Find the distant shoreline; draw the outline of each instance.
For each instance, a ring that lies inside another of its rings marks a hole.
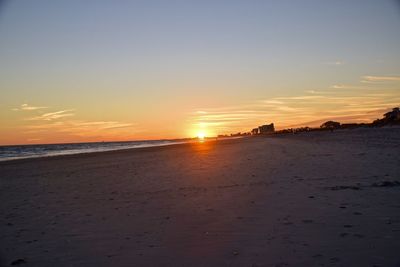
[[[213,138],[209,138],[208,140],[200,141],[196,139],[189,140],[185,142],[174,142],[166,144],[152,145],[140,146],[134,147],[113,149],[107,150],[97,151],[83,152],[69,153],[53,155],[42,155],[27,157],[22,157],[2,160],[0,158],[0,164],[14,162],[35,160],[44,159],[56,158],[71,157],[77,157],[89,155],[96,155],[106,153],[114,153],[130,151],[137,151],[156,150],[160,148],[164,148],[185,145],[189,145],[194,143],[209,142],[223,142],[233,140],[237,140],[245,137],[230,137],[228,138],[219,138],[221,139]],[[75,145],[78,145],[82,143],[72,143]],[[86,142],[81,144],[87,144]]]
[[[55,158],[72,157],[77,157],[89,155],[98,155],[104,153],[115,153],[128,151],[136,151],[157,150],[161,148],[174,147],[172,146],[188,145],[201,142],[225,142],[242,139],[263,138],[295,137],[296,136],[306,136],[314,134],[331,134],[344,133],[348,131],[374,131],[380,129],[396,129],[400,128],[399,124],[394,126],[372,127],[363,127],[344,129],[338,129],[331,131],[326,130],[303,132],[277,132],[269,134],[265,134],[242,136],[237,136],[218,138],[214,137],[201,141],[197,139],[186,139],[186,141],[177,142],[173,142],[165,144],[148,145],[124,148],[123,147],[114,149],[94,151],[77,151],[73,153],[68,153],[52,155],[42,155],[23,157],[17,157],[9,159],[0,159],[0,164],[19,161],[24,161]],[[97,144],[101,144],[104,142],[95,142],[93,143],[82,143],[60,144],[51,144],[50,146],[65,145]],[[151,142],[158,141],[160,140],[149,140]],[[112,143],[120,143],[122,142],[109,142]],[[131,143],[127,141],[121,143]],[[170,140],[161,140],[165,142]],[[176,140],[184,140],[182,139],[173,139]],[[44,145],[43,146],[49,146],[50,145]],[[42,146],[42,145],[35,145],[38,146]]]

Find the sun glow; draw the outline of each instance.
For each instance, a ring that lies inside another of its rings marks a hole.
[[[216,136],[217,133],[216,133],[215,129],[214,129],[205,123],[201,122],[202,123],[199,123],[188,125],[186,135],[191,138],[196,138],[200,140],[205,140],[213,137]]]
[[[206,137],[204,132],[199,132],[198,131],[197,136],[199,139],[204,140],[205,136]]]

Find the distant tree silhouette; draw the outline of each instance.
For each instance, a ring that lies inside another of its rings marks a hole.
[[[396,123],[400,122],[400,110],[397,106],[396,108],[393,108],[392,111],[388,112],[384,114],[384,120],[388,123]]]
[[[396,108],[393,108],[392,111],[388,112],[384,114],[384,118],[375,120],[372,124],[374,126],[382,126],[389,125],[400,124],[400,110],[397,106]]]
[[[331,130],[340,128],[341,123],[334,121],[328,121],[324,123],[320,126],[320,128],[325,129],[329,129]]]

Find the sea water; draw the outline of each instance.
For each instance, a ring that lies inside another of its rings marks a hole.
[[[80,143],[54,144],[24,145],[0,146],[0,161],[5,161],[17,159],[44,157],[51,156],[66,155],[97,152],[119,150],[137,148],[171,145],[190,142],[190,139],[178,139],[176,140],[159,140],[137,141],[115,142],[102,142]]]

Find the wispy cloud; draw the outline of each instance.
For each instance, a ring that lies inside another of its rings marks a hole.
[[[354,84],[335,84],[329,87],[329,88],[334,89],[339,89],[360,90],[368,90],[375,89],[381,84],[386,84],[390,82],[392,83],[399,82],[400,82],[400,76],[376,76],[366,75],[360,77],[360,83]]]
[[[329,61],[324,63],[324,64],[329,65],[339,66],[342,65],[347,64],[343,61],[341,60],[338,60],[334,61]]]
[[[70,110],[64,110],[53,112],[41,114],[41,115],[30,118],[27,120],[38,120],[49,121],[66,117],[70,117],[75,115],[76,114],[70,112],[75,110],[71,109],[68,109]]]
[[[400,76],[363,76],[361,82],[366,83],[387,82],[400,82]]]
[[[123,134],[120,138],[124,136],[142,131],[136,124],[131,123],[127,123],[116,121],[91,121],[69,120],[61,121],[48,122],[39,124],[27,125],[24,126],[25,133],[29,134],[48,133],[61,133],[75,136],[86,137],[95,137],[107,135],[111,134],[113,136],[117,138],[119,134]]]
[[[278,105],[281,104],[285,103],[279,100],[274,100],[276,99],[272,100],[271,99],[269,100],[263,100],[260,102],[267,104],[274,104],[272,105],[276,104]]]
[[[336,84],[329,87],[332,89],[351,89],[349,90],[358,89],[368,89],[364,86],[358,86],[352,85],[340,84]]]
[[[124,128],[133,126],[133,124],[129,123],[123,123],[116,121],[95,121],[93,122],[78,122],[74,124],[79,127],[97,127],[100,129],[109,129]]]
[[[133,123],[117,121],[108,121],[102,120],[94,121],[80,120],[75,118],[75,109],[64,109],[45,113],[38,111],[35,116],[24,118],[25,122],[21,129],[22,129],[24,134],[30,135],[34,135],[34,138],[41,138],[44,140],[46,139],[41,136],[61,136],[79,140],[129,140],[133,139],[135,133],[143,132],[145,130]],[[43,108],[45,107],[33,107],[26,105],[22,105],[21,108],[33,110]],[[29,140],[33,142],[36,140]]]
[[[20,107],[12,109],[14,111],[32,111],[34,110],[45,109],[49,107],[39,106],[31,106],[27,104],[22,104]]]
[[[279,97],[275,99],[286,100],[304,100],[319,99],[326,98],[326,96],[316,95],[305,95],[303,96],[284,97]]]
[[[381,110],[387,109],[399,105],[400,101],[400,95],[394,91],[383,91],[377,88],[376,91],[371,90],[365,91],[332,90],[320,94],[316,91],[309,91],[303,95],[276,97],[268,99],[263,99],[248,103],[235,106],[212,108],[200,108],[201,112],[193,111],[189,117],[189,121],[193,126],[210,127],[218,133],[226,133],[243,131],[247,131],[254,127],[265,123],[274,122],[276,123],[277,128],[284,128],[293,125],[306,125],[306,123],[315,121],[319,123],[322,120],[340,118],[342,122],[354,121],[363,122],[378,118],[377,114],[382,115]],[[346,86],[341,86],[337,88],[343,89]]]

